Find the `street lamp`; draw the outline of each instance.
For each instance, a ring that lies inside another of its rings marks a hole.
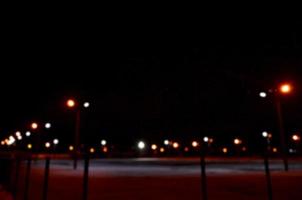
[[[173,146],[172,144],[173,148],[177,149],[178,147],[179,149],[179,143],[177,142],[173,142]]]
[[[284,170],[287,171],[288,171],[288,165],[287,146],[286,139],[284,129],[283,119],[282,115],[282,111],[281,100],[280,101],[281,95],[287,95],[292,92],[293,88],[291,84],[287,83],[282,83],[284,84],[280,84],[278,88],[270,91],[274,91],[274,97],[276,105],[276,108],[278,120],[279,130],[280,136],[280,140],[282,156],[283,161],[284,165]],[[265,95],[264,95],[260,93],[260,97],[265,98],[266,96],[266,92]]]
[[[74,159],[73,168],[76,169],[77,169],[77,165],[78,155],[80,152],[79,146],[80,142],[80,117],[81,109],[78,105],[77,107],[78,103],[73,99],[68,99],[66,102],[67,107],[72,108],[70,109],[75,109],[76,113],[75,133],[74,138],[74,150],[75,148],[74,155]],[[90,105],[90,103],[88,102],[84,102],[83,106],[84,108],[88,108]]]
[[[28,150],[32,149],[32,144],[28,144],[27,147],[27,149],[30,149]]]
[[[101,140],[101,145],[104,146],[108,143],[107,142],[106,140]]]
[[[68,99],[66,103],[67,105],[67,106],[71,108],[75,106],[75,101],[73,99],[69,99],[69,101]]]
[[[197,147],[198,146],[198,142],[197,141],[193,141],[192,144],[193,147]]]
[[[51,128],[51,124],[49,123],[45,123],[45,127],[46,129],[50,129]]]
[[[279,86],[281,87],[279,89],[281,93],[286,94],[290,93],[292,90],[292,86],[290,84],[286,83]]]
[[[59,140],[58,139],[54,139],[53,142],[55,148],[58,144],[59,142]]]
[[[156,150],[157,149],[157,145],[156,144],[152,144],[151,147],[152,150]]]
[[[35,122],[34,121],[31,125],[31,127],[34,131],[35,130],[38,128],[38,124]]]
[[[293,135],[292,136],[292,140],[296,142],[300,141],[300,136],[296,134],[295,134]]]
[[[259,95],[261,98],[266,98],[267,96],[266,92],[260,92]]]
[[[235,145],[238,145],[242,143],[242,140],[241,140],[237,138],[235,138],[233,142],[234,142]]]
[[[28,137],[30,137],[31,136],[31,132],[29,131],[28,131],[24,134]]]
[[[141,151],[142,150],[145,148],[145,143],[143,141],[139,141],[141,142],[138,142],[138,147]]]
[[[46,142],[45,145],[45,146],[47,149],[50,148],[51,145],[50,142]]]

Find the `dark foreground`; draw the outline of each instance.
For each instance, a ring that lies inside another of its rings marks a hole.
[[[166,200],[201,199],[200,170],[197,159],[177,159],[173,160],[169,159],[139,159],[137,160],[93,160],[91,163],[89,183],[89,200]],[[246,200],[253,199],[260,200],[267,199],[267,189],[261,160],[248,159],[243,161],[231,160],[210,160],[208,168],[208,192],[209,200],[234,199]],[[79,170],[72,170],[71,161],[53,161],[51,166],[49,186],[48,200],[81,200],[82,196],[82,177],[83,167],[81,162]],[[291,166],[293,170],[286,172],[281,171],[282,166],[280,161],[273,161],[271,167],[272,169],[273,199],[278,200],[288,200],[286,199],[298,200],[302,199],[302,170],[300,161],[293,162]],[[29,196],[29,200],[37,200],[42,198],[42,193],[44,162],[33,163],[33,167],[31,173],[31,178]],[[21,176],[18,189],[18,199],[23,199],[24,177],[24,167],[21,171]]]

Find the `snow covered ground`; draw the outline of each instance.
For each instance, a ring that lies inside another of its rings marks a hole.
[[[92,160],[89,173],[89,200],[152,200],[160,200],[201,199],[200,168],[198,159],[178,159],[116,159]],[[255,199],[259,200],[263,199],[267,199],[267,190],[262,159],[208,159],[207,172],[208,192],[209,200],[233,199]],[[83,167],[81,162],[77,170],[72,170],[72,161],[62,160],[51,161],[48,200],[81,200]],[[298,160],[290,162],[291,172],[282,172],[282,162],[279,160],[271,160],[273,193],[273,199],[280,200],[295,199],[299,200],[302,199],[302,162]],[[42,199],[42,191],[44,167],[44,161],[33,162],[31,174],[30,191],[30,200]],[[19,172],[21,173],[18,190],[18,199],[23,199],[24,190],[24,168]]]

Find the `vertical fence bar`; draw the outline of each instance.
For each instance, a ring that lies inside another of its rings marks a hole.
[[[268,200],[273,200],[272,189],[271,177],[270,173],[269,164],[268,155],[266,154],[264,158],[265,172],[266,177],[267,187]]]
[[[14,179],[15,177],[13,184],[13,195],[14,199],[16,199],[18,191],[19,176],[20,166],[20,162],[21,162],[19,157],[17,155],[15,165],[15,175]]]
[[[50,158],[48,157],[47,156],[45,164],[44,179],[43,189],[42,200],[47,200],[48,192],[48,188],[49,174]]]
[[[28,200],[29,187],[30,183],[29,178],[30,178],[31,164],[32,159],[31,158],[31,154],[27,160],[26,172],[25,177],[25,183],[24,196],[24,200]]]
[[[206,152],[206,147],[203,146],[207,145],[201,142],[200,153],[200,159],[201,175],[201,194],[202,200],[206,200],[208,199],[207,188],[206,169],[206,165],[205,158],[206,153],[205,150]]]
[[[88,199],[88,184],[89,178],[88,180],[89,176],[89,155],[88,152],[85,156],[84,164],[84,168],[83,183],[83,198],[81,199],[86,200]]]

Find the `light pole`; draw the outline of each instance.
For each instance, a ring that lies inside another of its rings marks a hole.
[[[79,149],[80,139],[80,130],[81,112],[81,107],[77,105],[76,101],[72,99],[68,99],[66,103],[67,107],[71,108],[75,108],[76,116],[75,128],[74,143],[74,157],[73,168],[76,169],[77,169],[77,163],[78,157],[80,153],[80,147]],[[89,102],[84,102],[83,106],[84,108],[88,108],[90,106]]]
[[[269,133],[265,131],[261,133],[263,137],[266,141],[265,140],[265,145],[264,160],[265,174],[266,178],[267,186],[268,199],[271,200],[273,199],[272,189],[271,174],[270,176],[269,160],[270,144],[271,142],[272,134]]]
[[[285,84],[281,84],[275,91],[274,89],[274,98],[276,105],[276,110],[277,114],[278,122],[280,137],[280,141],[282,156],[282,158],[284,166],[284,170],[287,171],[288,171],[288,156],[287,144],[285,139],[284,124],[282,115],[281,96],[282,95],[286,95],[292,92],[292,86],[288,83],[283,83]],[[266,98],[267,96],[268,95],[264,92],[262,92],[259,94],[261,98]]]

